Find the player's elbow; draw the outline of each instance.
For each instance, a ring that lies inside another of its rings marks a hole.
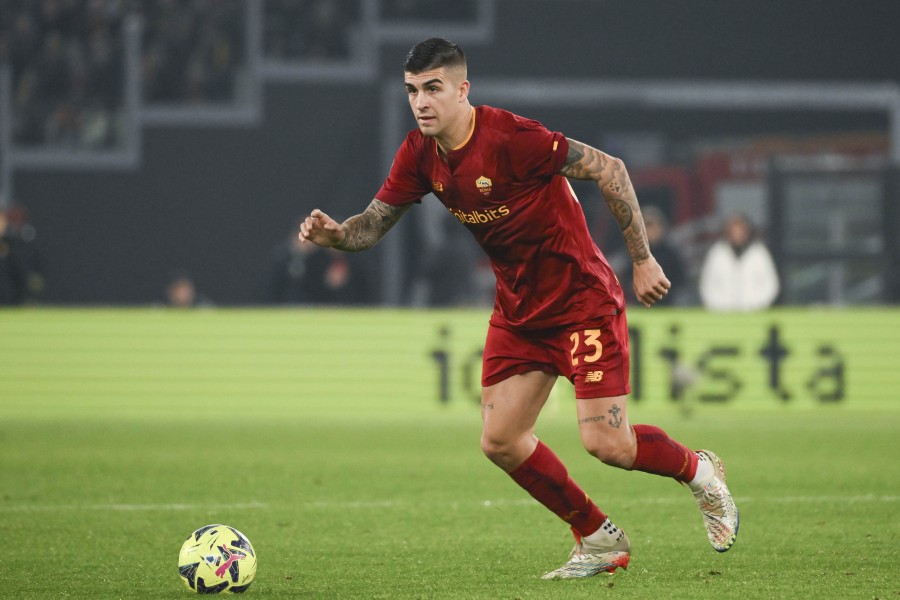
[[[594,178],[603,190],[607,190],[615,192],[620,191],[629,184],[630,180],[625,163],[622,159],[608,155],[604,155],[603,160],[599,161],[601,166],[594,174]]]
[[[613,175],[613,179],[620,178],[626,179],[629,178],[626,166],[623,160],[617,157],[613,157],[611,156],[609,160],[609,169]]]

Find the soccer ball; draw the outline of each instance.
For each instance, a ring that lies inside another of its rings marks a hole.
[[[256,555],[248,538],[234,528],[224,525],[215,524],[202,527],[193,532],[183,543],[179,556],[179,574],[186,587],[199,594],[238,593],[245,592],[255,578],[257,566]]]

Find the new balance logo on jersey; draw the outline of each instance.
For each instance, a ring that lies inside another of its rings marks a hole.
[[[585,377],[585,383],[594,383],[601,382],[603,378],[604,372],[602,371],[589,371]]]
[[[464,211],[448,207],[448,210],[462,223],[478,224],[479,223],[487,223],[506,216],[511,213],[507,205],[503,205],[498,208],[487,210],[480,210]]]

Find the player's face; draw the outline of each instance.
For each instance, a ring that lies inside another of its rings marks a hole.
[[[442,67],[419,73],[405,73],[405,83],[411,108],[421,131],[425,136],[440,137],[450,128],[457,127],[461,119],[466,117],[468,107],[467,102],[468,84],[463,70]]]

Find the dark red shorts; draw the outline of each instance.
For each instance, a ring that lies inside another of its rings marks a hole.
[[[615,315],[600,317],[592,323],[557,329],[534,331],[519,331],[491,324],[488,331],[483,358],[482,386],[490,386],[515,375],[531,371],[540,371],[566,377],[574,384],[577,398],[597,398],[623,395],[630,392],[628,331],[625,314],[621,311]]]

